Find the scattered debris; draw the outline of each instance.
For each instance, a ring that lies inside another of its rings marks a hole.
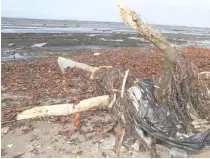
[[[111,133],[109,137],[104,139],[102,143],[100,145],[101,149],[106,150],[110,150],[114,148],[115,144],[115,138]]]
[[[79,154],[79,158],[92,158],[92,156],[93,158],[92,153],[88,152],[83,152],[80,156]]]
[[[83,154],[83,151],[80,151],[76,152],[77,155],[80,156]]]
[[[74,122],[74,126],[77,127],[79,127],[80,121],[80,114],[81,113],[77,112],[75,114],[74,112],[74,117],[73,118]],[[78,103],[76,104],[79,104],[79,100]],[[75,103],[74,102],[74,104],[75,104]]]
[[[33,145],[29,145],[28,148],[29,152],[31,152],[35,150],[35,146]]]
[[[10,52],[6,55],[9,55],[1,58],[3,59],[0,60],[4,61],[8,61],[17,60],[22,60],[20,59],[25,60],[26,58],[25,54],[23,57],[21,54],[20,54],[16,52]]]
[[[208,131],[206,130],[210,129],[210,125],[209,121],[208,121],[204,119],[197,119],[193,121],[192,120],[192,124],[194,127],[195,128],[201,132],[204,131]]]
[[[87,139],[90,139],[96,135],[96,133],[94,132],[90,133],[88,133],[85,135]]]
[[[59,135],[62,135],[67,136],[75,134],[77,132],[74,130],[60,130],[59,133]]]
[[[14,50],[7,50],[3,52],[6,54],[9,55],[13,55],[17,52]]]
[[[30,131],[30,128],[26,126],[25,125],[22,129],[22,131],[26,132]]]
[[[7,45],[10,47],[15,46],[15,43],[11,43]]]
[[[187,158],[188,156],[187,152],[185,150],[176,148],[177,147],[173,147],[169,150],[169,154],[173,157],[178,158]]]
[[[39,44],[35,44],[30,47],[36,47],[40,48],[47,44],[48,43],[37,43]]]
[[[106,153],[104,152],[102,152],[103,157],[106,158],[108,157]]]
[[[12,156],[15,158],[21,158],[24,153],[25,155],[25,152],[19,152],[21,153],[17,153],[17,155]]]
[[[90,34],[86,36],[93,37],[97,35],[94,34]]]
[[[7,146],[8,148],[12,148],[13,146],[13,144],[8,144]]]
[[[120,150],[123,151],[121,152],[127,151],[127,147],[126,149],[125,146],[121,146]]]
[[[8,127],[3,127],[1,130],[1,131],[3,134],[7,134],[9,132],[10,128]]]
[[[79,142],[85,142],[86,140],[85,136],[81,135],[77,138],[81,141]]]
[[[33,157],[33,153],[29,152],[28,153],[24,153],[22,156],[22,158],[32,158]]]
[[[94,53],[95,56],[97,56],[101,54],[102,53]]]
[[[1,157],[6,155],[7,153],[5,149],[1,149]]]
[[[111,41],[122,42],[124,40],[122,39],[116,39],[114,40],[115,39],[109,41]]]
[[[108,41],[108,40],[104,38],[100,38],[100,40],[104,41]]]
[[[16,58],[23,58],[23,56],[21,54],[17,53],[15,53],[14,56]]]
[[[135,151],[139,151],[139,141],[137,139],[136,142],[131,146]]]
[[[87,132],[92,132],[93,130],[92,125],[89,125],[85,124],[88,126],[82,126],[81,129],[82,131]]]

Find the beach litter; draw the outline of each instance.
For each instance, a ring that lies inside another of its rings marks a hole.
[[[10,47],[15,46],[15,43],[11,43],[7,45]]]
[[[94,53],[95,56],[97,56],[101,54],[102,53]]]
[[[48,43],[38,43],[31,46],[32,47],[36,47],[40,48],[47,44]]]

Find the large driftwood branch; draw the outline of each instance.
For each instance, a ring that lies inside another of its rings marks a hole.
[[[124,22],[134,29],[135,30],[146,39],[150,41],[151,42],[163,52],[164,56],[164,61],[168,63],[172,63],[175,61],[175,57],[174,52],[175,52],[168,42],[165,37],[156,30],[149,25],[145,24],[137,14],[133,11],[126,7],[119,1],[118,0],[118,5],[120,9],[120,14]]]
[[[63,73],[64,73],[66,68],[70,67],[71,68],[76,68],[81,69],[85,71],[87,71],[91,73],[90,78],[91,79],[93,79],[94,75],[95,72],[99,69],[103,67],[111,68],[113,66],[104,66],[96,67],[90,66],[86,64],[77,62],[70,59],[65,58],[61,57],[58,57],[58,61],[57,59],[58,65]]]
[[[70,59],[65,58],[61,57],[58,57],[58,61],[57,61],[59,66],[63,73],[64,73],[65,69],[69,67],[72,68],[77,68],[81,69],[85,71],[87,71],[91,73],[93,73],[100,68],[96,67],[94,67],[87,65],[86,64],[77,62]]]
[[[77,112],[85,111],[90,109],[92,108],[108,106],[109,104],[109,96],[107,95],[103,95],[105,96],[100,96],[83,100],[78,104],[71,104],[73,103],[67,104],[49,105],[45,106],[35,107],[31,109],[26,110],[17,115],[17,120],[28,119],[37,117],[50,116],[56,116],[73,114]]]

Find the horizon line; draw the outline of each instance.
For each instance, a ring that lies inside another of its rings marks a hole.
[[[106,21],[94,20],[96,21],[90,20],[80,20],[70,19],[72,20],[68,19],[56,19],[50,18],[52,19],[48,18],[36,18],[20,17],[11,17],[1,16],[1,18],[16,19],[24,19],[39,20],[52,20],[57,21],[55,20],[60,21],[74,21],[89,22],[100,22],[115,23],[125,23],[122,21],[123,22],[117,21]],[[184,27],[203,28],[210,28],[210,27],[204,27],[198,26],[200,27],[196,26],[182,25],[165,24],[152,24],[148,23],[146,24],[153,25],[157,25],[162,26],[160,25],[165,26],[171,26]]]

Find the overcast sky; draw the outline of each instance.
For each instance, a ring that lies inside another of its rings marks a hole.
[[[120,22],[122,21],[119,15],[119,10],[116,5],[116,0],[2,0],[1,5],[2,17],[19,17],[26,18],[49,19],[89,20],[92,21],[116,21]],[[153,24],[185,25],[187,26],[210,27],[210,0],[123,0],[121,1],[130,8],[135,10],[146,22]]]

